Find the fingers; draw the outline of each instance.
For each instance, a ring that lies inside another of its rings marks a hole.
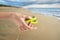
[[[23,15],[23,18],[26,19],[31,19],[31,17],[26,15]]]
[[[29,16],[24,15],[24,18],[26,19],[22,20],[25,26],[26,27],[31,30],[32,29],[33,29],[32,23],[31,22],[27,23],[23,20],[27,19],[31,19],[31,17]]]
[[[32,25],[33,24],[29,23],[28,26],[32,27]]]
[[[27,27],[21,26],[19,28],[20,31],[25,31],[29,30]]]
[[[23,25],[18,25],[19,27],[18,26],[19,30],[24,31],[30,30],[33,29],[32,24],[30,23],[26,23],[25,20],[26,18],[30,19],[32,17],[25,15],[24,14],[21,18],[21,15],[20,18],[18,14],[16,17],[16,21],[19,21],[17,23],[21,24]]]
[[[32,29],[31,25],[27,26],[21,26],[18,28],[22,31],[32,30],[30,29]]]

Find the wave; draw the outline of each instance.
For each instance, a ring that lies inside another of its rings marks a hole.
[[[27,10],[34,13],[37,13],[50,16],[54,16],[58,18],[60,18],[60,8],[28,8]]]

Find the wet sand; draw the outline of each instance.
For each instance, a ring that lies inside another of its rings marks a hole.
[[[1,34],[0,39],[0,40],[4,40],[5,39],[6,40],[16,40],[18,36],[19,34],[19,36],[18,40],[60,40],[60,20],[57,19],[57,18],[49,16],[45,16],[40,14],[35,13],[27,12],[27,10],[21,8],[7,7],[0,7],[0,12],[14,12],[28,15],[33,16],[33,15],[37,17],[38,22],[39,23],[33,26],[35,26],[39,29],[35,30],[31,30],[23,32],[19,32],[15,24],[9,20],[5,19],[6,20],[0,20],[0,28],[1,26],[0,31],[0,36]],[[7,25],[8,23],[8,26],[6,26]],[[5,25],[5,27],[3,26]],[[5,23],[5,24],[4,24],[4,23]],[[3,38],[4,38],[4,39],[3,39]]]

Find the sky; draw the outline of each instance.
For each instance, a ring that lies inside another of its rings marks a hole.
[[[33,1],[42,2],[60,2],[60,0],[0,0],[1,1],[6,1],[17,2],[33,2],[31,1],[35,2]]]
[[[60,0],[6,0],[9,1],[17,2],[15,1],[20,2],[30,2],[34,1],[43,2],[60,2]]]
[[[31,5],[23,6],[23,8],[60,8],[60,4],[33,4]]]
[[[21,7],[22,6],[26,7],[30,6],[30,8],[33,4],[34,8],[36,3],[38,8],[38,4],[40,8],[40,6],[43,7],[41,6],[47,7],[45,6],[49,7],[50,4],[50,7],[56,6],[57,8],[59,6],[60,7],[59,3],[60,5],[60,0],[0,0],[0,4],[2,4],[14,6]]]

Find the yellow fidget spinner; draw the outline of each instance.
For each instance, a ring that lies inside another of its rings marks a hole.
[[[34,16],[33,15],[31,19],[26,19],[25,21],[29,23],[29,22],[33,24],[37,24],[37,18]]]

